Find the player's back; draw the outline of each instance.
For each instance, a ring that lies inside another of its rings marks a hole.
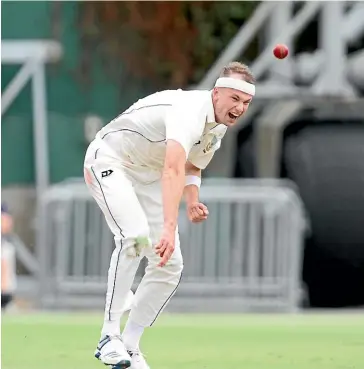
[[[123,112],[121,115],[136,113],[141,109],[157,107],[169,106],[173,105],[178,102],[178,100],[187,92],[180,89],[176,90],[166,90],[157,92],[140,99]]]
[[[162,139],[161,134],[165,135],[165,121],[166,113],[172,108],[176,106],[186,106],[186,117],[189,110],[193,110],[193,107],[202,107],[206,102],[210,96],[209,91],[196,90],[190,91],[179,90],[166,90],[154,93],[139,100],[105,126],[97,135],[101,138],[115,130],[132,127],[124,127],[127,120],[133,121],[133,126],[138,132],[143,131],[151,134],[150,139]]]
[[[139,100],[100,130],[96,136],[97,140],[101,140],[111,148],[116,153],[118,157],[125,157],[125,153],[129,158],[134,158],[135,162],[140,164],[159,168],[163,164],[165,147],[166,131],[166,118],[171,109],[183,107],[183,114],[186,120],[191,119],[191,115],[198,114],[210,99],[211,103],[211,93],[207,91],[193,90],[195,91],[186,91],[180,90],[167,90],[155,93]],[[201,113],[201,120],[206,118]]]

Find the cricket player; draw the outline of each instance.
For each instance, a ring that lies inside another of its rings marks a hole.
[[[139,348],[139,343],[145,327],[152,326],[175,292],[181,280],[183,261],[180,247],[177,222],[179,206],[183,195],[187,205],[187,215],[191,222],[202,222],[208,218],[208,208],[199,201],[199,188],[201,184],[201,172],[211,160],[229,126],[233,126],[247,110],[255,93],[254,78],[247,66],[233,61],[223,69],[212,90],[167,90],[155,93],[138,101],[100,130],[87,150],[84,165],[85,181],[93,197],[101,209],[114,236],[115,244],[109,267],[104,320],[100,340],[94,355],[105,364],[119,368],[150,369]],[[145,255],[148,260],[148,266],[133,299],[128,319],[121,335],[120,322],[139,263]]]

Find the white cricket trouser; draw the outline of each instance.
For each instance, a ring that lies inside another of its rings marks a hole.
[[[104,147],[99,147],[97,143],[93,142],[87,151],[84,166],[86,183],[92,195],[103,212],[108,225],[114,236],[116,246],[113,252],[108,273],[108,281],[105,308],[105,319],[110,321],[120,319],[123,312],[123,307],[132,284],[141,259],[146,255],[148,262],[144,276],[136,292],[130,314],[132,321],[144,327],[151,326],[155,321],[175,292],[180,282],[183,266],[183,262],[179,243],[178,230],[176,232],[175,250],[171,258],[164,267],[157,267],[161,257],[155,253],[154,246],[159,242],[163,226],[163,216],[161,182],[159,180],[150,184],[143,184],[135,179],[130,168],[124,167],[120,160],[111,157]],[[149,246],[144,247],[140,256],[129,256],[135,244],[136,239],[141,237],[148,238]]]

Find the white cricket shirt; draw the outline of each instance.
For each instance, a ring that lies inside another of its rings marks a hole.
[[[159,170],[163,169],[167,140],[172,139],[180,143],[186,152],[186,157],[192,164],[201,169],[206,167],[221,144],[221,140],[227,129],[226,125],[216,124],[215,119],[211,91],[201,91],[165,90],[148,96],[138,101],[104,127],[97,133],[95,141],[107,146],[115,157],[123,161],[128,160],[132,165]]]

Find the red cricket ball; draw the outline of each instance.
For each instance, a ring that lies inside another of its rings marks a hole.
[[[283,44],[278,44],[274,47],[273,52],[275,57],[279,59],[285,59],[283,58],[287,57],[289,51],[287,46]]]

